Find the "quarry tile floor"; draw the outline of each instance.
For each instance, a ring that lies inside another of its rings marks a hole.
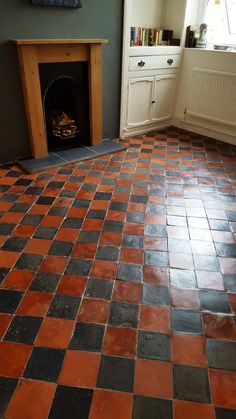
[[[177,129],[129,138],[121,143],[127,146],[125,151],[32,175],[26,175],[16,166],[0,166],[0,417],[8,419],[79,419],[236,419],[236,151],[236,147]]]

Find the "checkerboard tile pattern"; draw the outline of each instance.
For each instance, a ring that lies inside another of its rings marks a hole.
[[[129,138],[121,143],[127,146],[125,151],[77,164],[65,166],[38,174],[25,175],[16,167],[1,166],[0,172],[0,416],[6,418],[21,418],[144,419],[236,419],[236,147],[176,129],[170,129],[162,132]]]

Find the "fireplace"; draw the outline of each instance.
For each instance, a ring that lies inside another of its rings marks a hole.
[[[94,145],[102,143],[102,71],[101,46],[108,41],[100,39],[94,40],[48,40],[18,40],[14,41],[17,45],[20,68],[30,143],[33,157],[37,159],[48,156],[48,151],[60,148],[83,145]]]
[[[87,62],[79,62],[77,63],[63,63],[41,64],[39,66],[40,81],[42,98],[42,104],[47,135],[48,150],[55,150],[75,147],[83,145],[89,145],[90,134],[89,113],[89,99],[88,76],[88,66]]]

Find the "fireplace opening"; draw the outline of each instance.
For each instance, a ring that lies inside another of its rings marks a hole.
[[[48,149],[53,150],[63,149],[85,145],[89,145],[90,132],[89,131],[89,100],[88,77],[88,67],[86,62],[80,62],[78,63],[64,63],[42,64],[39,65],[40,78],[42,94],[42,104],[45,122],[45,127],[47,135]]]

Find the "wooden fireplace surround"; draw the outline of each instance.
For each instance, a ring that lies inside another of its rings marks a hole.
[[[90,120],[90,144],[94,145],[102,142],[102,61],[101,56],[102,44],[109,42],[104,39],[48,40],[30,40],[13,40],[17,47],[25,105],[30,143],[33,157],[36,158],[41,158],[48,155],[47,138],[42,103],[42,97],[39,74],[39,63],[76,62],[87,61],[89,70],[89,98]]]

